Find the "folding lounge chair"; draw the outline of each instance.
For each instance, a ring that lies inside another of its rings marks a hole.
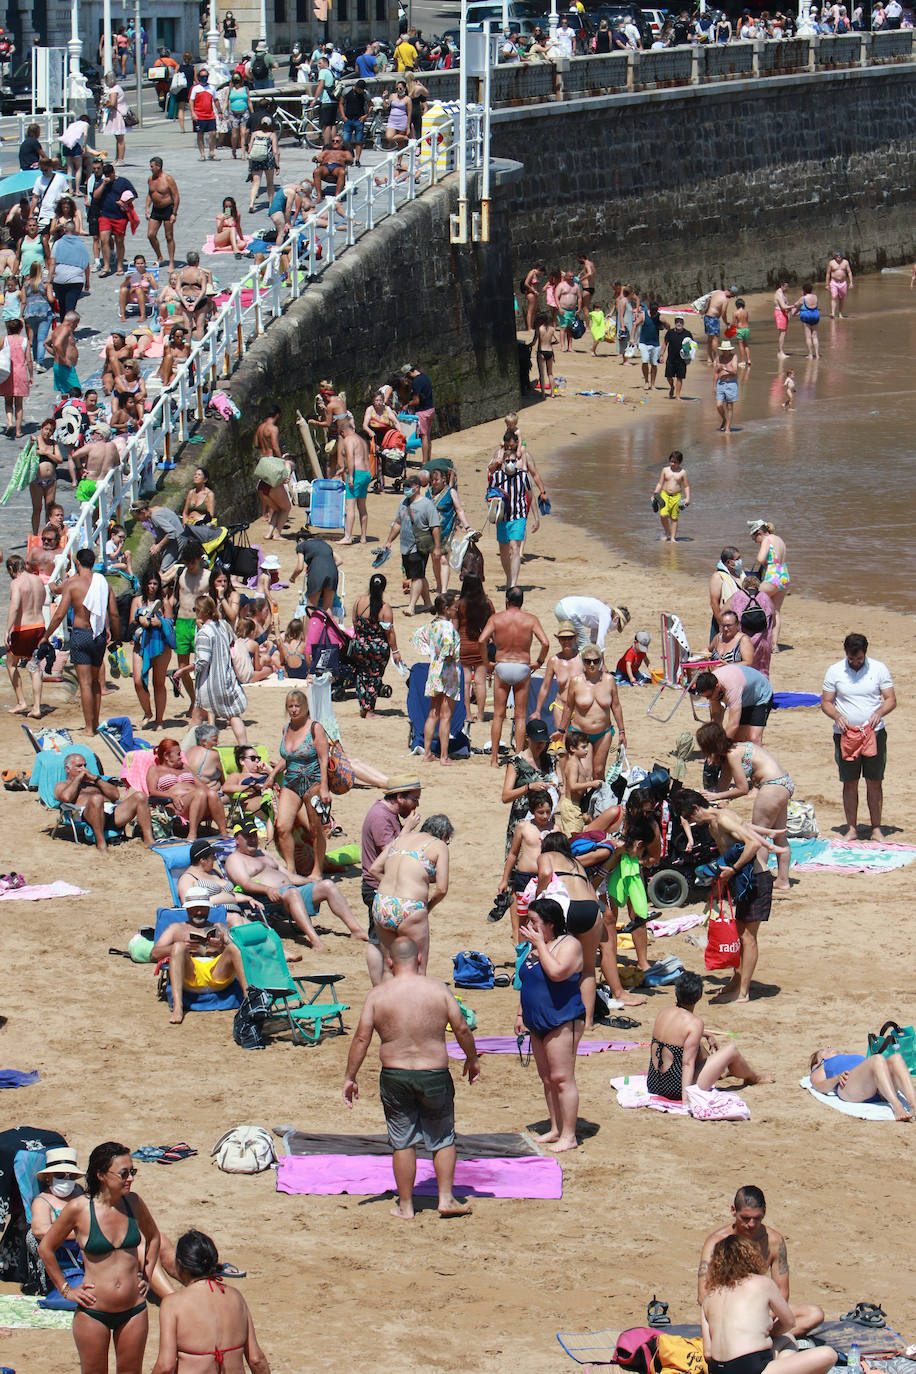
[[[37,790],[40,803],[49,810],[56,812],[58,818],[52,833],[56,836],[62,832],[64,837],[80,843],[95,844],[95,837],[79,806],[58,800],[54,794],[55,785],[65,780],[65,758],[75,753],[84,759],[91,774],[99,776],[101,772],[97,758],[87,745],[71,745],[64,747],[60,753],[46,750],[35,755],[29,785]],[[127,839],[123,832],[106,823],[105,832],[106,842],[111,843]]]
[[[342,980],[343,974],[306,975],[293,978],[289,971],[280,938],[274,931],[262,925],[250,924],[234,927],[230,937],[241,950],[244,972],[249,985],[265,991],[273,998],[267,1020],[280,1023],[281,1028],[290,1032],[295,1043],[315,1044],[320,1038],[326,1022],[337,1023],[336,1035],[345,1033],[341,1014],[350,1007],[334,999],[333,985]],[[332,1000],[317,1001],[329,989]],[[308,998],[306,984],[314,985],[313,995]]]
[[[558,693],[558,687],[555,677],[538,718],[543,721],[552,736],[558,729],[559,717],[552,709],[553,704],[556,700]],[[537,699],[543,683],[543,676],[532,676],[529,682],[528,720],[534,719],[537,714],[535,710]]]
[[[424,743],[423,734],[424,726],[429,710],[430,700],[425,694],[429,670],[427,662],[411,666],[408,683],[407,710],[409,721],[409,748],[411,752],[422,749]],[[450,723],[450,737],[448,745],[449,758],[463,758],[470,757],[470,741],[463,729],[466,717],[464,682],[462,673],[460,695],[455,704]],[[439,728],[437,723],[432,742],[432,753],[437,756],[440,751]]]
[[[243,792],[229,794],[225,792],[227,821],[231,825],[239,822],[250,815],[244,807],[242,802]],[[217,746],[217,752],[225,777],[239,770],[235,760],[235,746]],[[265,746],[256,746],[256,752],[265,765],[269,764],[269,753]],[[265,800],[268,804],[269,814],[273,817],[272,797],[268,794]]]
[[[672,613],[662,613],[660,617],[663,676],[657,692],[647,708],[647,716],[664,723],[671,719],[683,700],[696,676],[702,671],[721,666],[721,661],[717,659],[691,659],[689,645],[683,626],[678,616]],[[654,715],[653,710],[666,688],[678,693],[673,707],[667,715]],[[691,697],[691,708],[695,720],[699,720],[693,702]]]

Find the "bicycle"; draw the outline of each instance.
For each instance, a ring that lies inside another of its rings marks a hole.
[[[278,137],[288,136],[293,138],[301,148],[303,141],[311,148],[319,148],[322,144],[322,131],[317,118],[317,102],[312,101],[308,95],[300,98],[301,112],[299,116],[292,114],[274,99],[260,100],[259,105],[277,125]]]

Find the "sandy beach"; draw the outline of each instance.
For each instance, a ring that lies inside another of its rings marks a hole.
[[[214,1235],[222,1257],[249,1271],[242,1285],[274,1374],[513,1370],[544,1374],[574,1369],[554,1333],[640,1326],[653,1293],[670,1303],[673,1321],[694,1321],[696,1267],[703,1238],[725,1220],[736,1187],[753,1182],[767,1193],[769,1221],[787,1236],[794,1299],[821,1304],[833,1319],[863,1299],[882,1302],[892,1326],[916,1340],[909,1197],[916,1179],[916,1124],[866,1123],[826,1109],[798,1087],[813,1049],[865,1052],[866,1035],[889,1018],[912,1023],[912,936],[907,927],[914,868],[881,876],[803,873],[761,932],[755,997],[748,1005],[697,1009],[720,1035],[734,1035],[752,1065],[773,1072],[776,1083],[746,1089],[751,1121],[719,1125],[618,1108],[609,1078],[646,1071],[647,1049],[579,1058],[581,1149],[563,1156],[562,1201],[476,1199],[472,1217],[445,1223],[425,1199],[411,1225],[393,1221],[387,1198],[289,1196],[275,1192],[273,1175],[230,1177],[210,1164],[209,1149],[225,1130],[242,1122],[329,1132],[382,1132],[374,1045],[361,1075],[359,1103],[351,1114],[340,1100],[349,1036],[305,1049],[278,1042],[256,1055],[231,1041],[231,1013],[190,1016],[176,1029],[156,996],[153,970],[106,954],[154,918],[168,891],[162,863],[135,841],[100,861],[92,849],[51,839],[35,796],[1,792],[2,863],[36,881],[65,878],[89,891],[68,900],[2,904],[4,977],[0,1064],[41,1071],[41,1083],[3,1095],[4,1122],[59,1129],[85,1158],[105,1138],[136,1146],[187,1140],[200,1154],[168,1168],[142,1165],[135,1187],[172,1238],[193,1225]],[[709,615],[705,578],[648,570],[613,553],[616,436],[668,403],[661,388],[643,406],[640,369],[589,358],[584,340],[556,363],[573,388],[624,391],[624,404],[565,396],[529,405],[521,424],[550,492],[575,490],[575,474],[551,455],[590,435],[607,434],[608,530],[606,543],[551,515],[530,540],[520,585],[553,640],[553,606],[563,593],[589,593],[632,610],[630,632],[607,643],[611,665],[640,627],[652,633],[651,664],[659,666],[659,612],[677,610],[696,649],[704,647]],[[354,699],[336,706],[345,747],[390,773],[421,770],[423,814],[444,810],[455,824],[450,896],[433,914],[430,974],[449,979],[454,952],[478,947],[502,967],[512,962],[509,922],[486,924],[502,865],[506,810],[500,801],[502,777],[481,755],[447,771],[408,757],[404,684],[389,666],[393,698],[379,703],[379,718],[361,723]],[[825,666],[841,657],[844,634],[861,629],[895,676],[900,706],[890,720],[884,816],[889,839],[909,843],[916,782],[905,742],[915,719],[908,689],[916,664],[911,618],[874,606],[810,600],[794,591],[783,609],[783,652],[773,657],[776,690],[820,691]],[[823,835],[839,833],[842,815],[828,720],[815,708],[774,713],[764,741],[796,779],[798,797],[814,803]],[[534,1064],[494,1055],[474,1088],[455,1075],[458,1131],[521,1131],[545,1120],[543,1097]],[[435,443],[459,467],[461,499],[471,520],[485,520],[483,473],[503,429],[494,422]],[[55,1374],[78,1367],[69,1332],[0,1331],[0,1363],[33,1374]],[[353,1030],[369,984],[362,950],[331,917],[325,955],[306,953],[301,969],[342,972],[347,1029]],[[648,691],[621,690],[631,760],[650,767],[692,723],[687,702],[666,726],[647,719]],[[249,738],[277,754],[285,690],[266,685],[249,688]],[[518,996],[499,989],[468,995],[483,1035],[511,1034]],[[4,767],[31,767],[31,748],[7,708],[12,700],[5,674],[0,689],[0,745]],[[335,801],[335,818],[353,840],[374,794],[360,788]],[[367,549],[343,548],[348,608],[371,573]],[[386,567],[400,647],[413,663],[398,566],[396,556]],[[655,943],[649,957],[674,954],[702,973],[703,954],[678,936]],[[502,576],[492,531],[483,536],[487,592],[501,605]],[[627,1036],[647,1043],[654,1014],[673,997],[664,989],[633,1013],[642,1025]],[[77,704],[49,688],[50,724],[81,725]],[[370,500],[370,535],[384,540],[396,498]],[[132,685],[123,681],[103,713],[138,715]],[[342,880],[347,899],[362,917],[358,876]],[[156,1355],[156,1313],[151,1309],[145,1371]],[[296,558],[289,537],[279,550],[286,575]],[[722,529],[722,542],[746,543],[744,527]],[[295,605],[289,591],[279,598],[284,619]],[[700,785],[700,762],[693,759],[687,782]]]

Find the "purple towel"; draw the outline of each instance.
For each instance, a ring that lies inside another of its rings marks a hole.
[[[503,1054],[517,1054],[519,1049],[516,1036],[476,1036],[475,1041],[478,1053]],[[585,1056],[606,1051],[623,1051],[638,1047],[647,1042],[632,1042],[619,1040],[609,1041],[587,1041],[583,1039],[580,1043],[577,1052],[578,1056]],[[447,1051],[450,1058],[463,1060],[464,1052],[454,1040],[447,1043]],[[529,1051],[529,1041],[527,1035],[521,1044],[521,1054],[526,1055]]]
[[[281,1156],[278,1162],[277,1191],[293,1194],[318,1194],[325,1195],[347,1193],[371,1196],[395,1190],[392,1159],[371,1156],[311,1155],[307,1156]],[[460,1196],[560,1199],[562,1195],[562,1171],[558,1159],[535,1156],[521,1158],[457,1160],[454,1190]],[[418,1159],[415,1193],[435,1197],[437,1189],[433,1161]]]

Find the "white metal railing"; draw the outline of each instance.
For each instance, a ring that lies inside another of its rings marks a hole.
[[[146,414],[137,432],[129,440],[119,468],[106,475],[83,507],[57,559],[52,580],[63,578],[71,556],[81,547],[98,546],[98,561],[106,567],[105,545],[109,520],[122,504],[153,487],[157,462],[173,462],[178,446],[190,437],[191,414],[198,421],[205,417],[205,397],[236,369],[251,345],[281,313],[307,289],[308,282],[379,223],[441,181],[454,164],[458,116],[452,114],[450,122],[433,129],[354,178],[339,195],[324,199],[319,212],[328,222],[322,226],[315,212],[234,286],[201,339],[193,341],[189,357],[179,365],[173,378]],[[482,134],[480,118],[468,122],[468,165],[480,166]],[[282,258],[289,257],[288,270],[283,271]],[[406,170],[396,172],[399,161]]]

